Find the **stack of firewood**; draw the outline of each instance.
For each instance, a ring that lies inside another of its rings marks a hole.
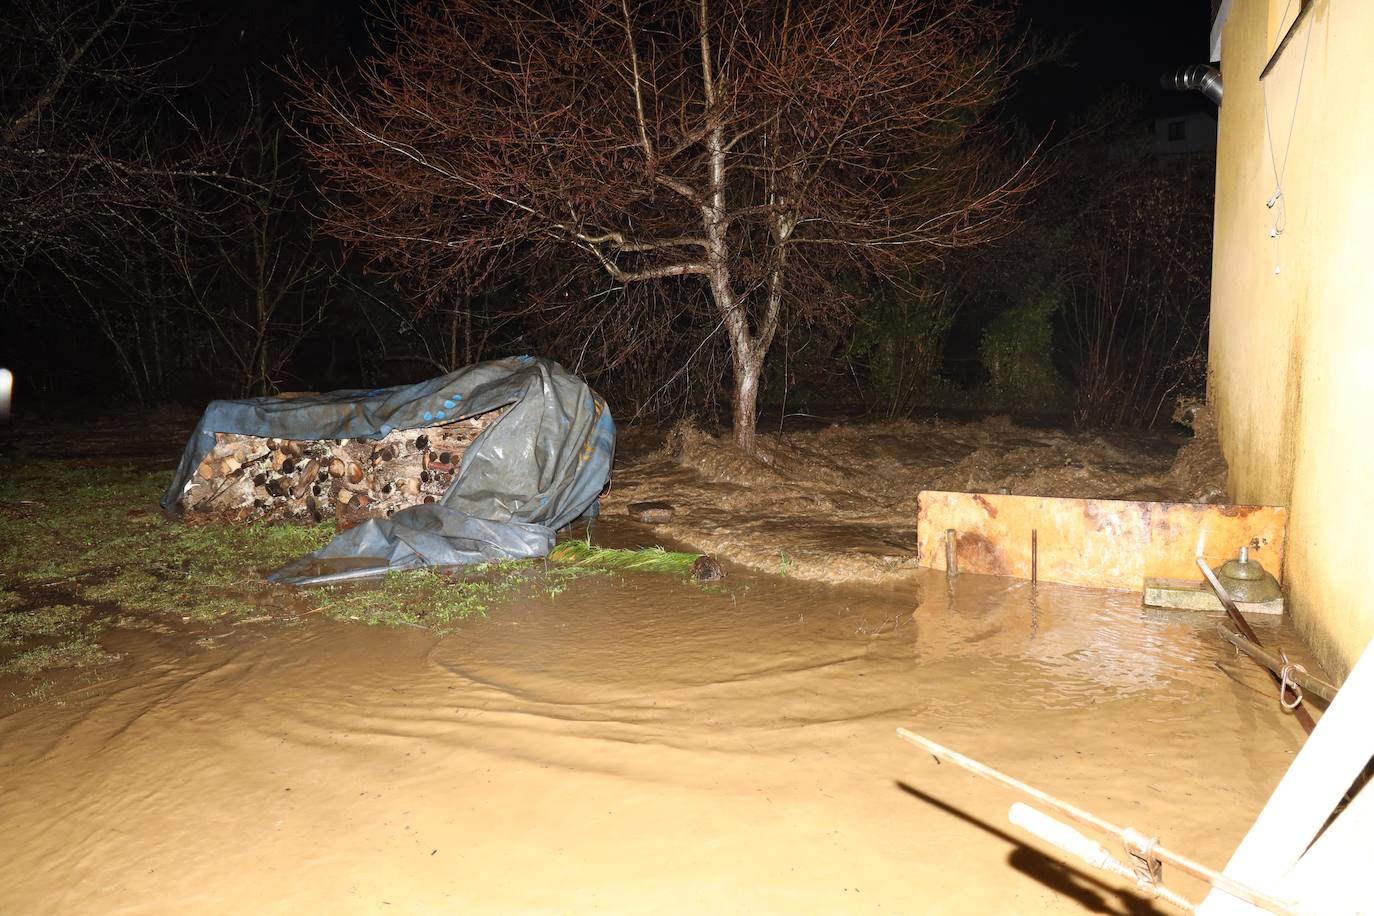
[[[179,505],[188,521],[218,521],[291,520],[317,522],[334,516],[342,530],[368,518],[389,516],[399,509],[421,503],[434,503],[446,492],[469,445],[501,414],[500,410],[476,417],[424,428],[394,431],[382,439],[294,440],[216,433],[216,442],[182,492]]]

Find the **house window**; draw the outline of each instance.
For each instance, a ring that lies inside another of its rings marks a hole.
[[[1169,122],[1167,126],[1167,140],[1170,142],[1180,142],[1184,140],[1186,135],[1185,124],[1184,120],[1175,120]]]

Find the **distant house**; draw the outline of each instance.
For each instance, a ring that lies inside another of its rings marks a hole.
[[[1222,0],[1215,16],[1212,47],[1224,80],[1224,99],[1219,110],[1211,321],[1209,394],[1230,469],[1229,489],[1235,502],[1289,505],[1288,549],[1283,578],[1294,620],[1325,663],[1339,675],[1350,667],[1374,633],[1374,106],[1368,97],[1374,82],[1374,3],[1327,0]]]
[[[1156,154],[1167,156],[1173,155],[1212,154],[1216,150],[1218,125],[1215,115],[1196,111],[1154,118],[1154,147]]]

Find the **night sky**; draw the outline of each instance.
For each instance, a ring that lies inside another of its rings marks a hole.
[[[1128,92],[1149,97],[1146,114],[1183,108],[1215,112],[1200,94],[1169,92],[1159,88],[1159,76],[1184,65],[1208,62],[1211,8],[1208,0],[1161,0],[1151,3],[1098,2],[1094,0],[1026,0],[1021,5],[1022,15],[1033,33],[1071,42],[1061,64],[1049,64],[1024,79],[1016,105],[1030,128],[1046,129],[1050,123],[1076,126],[1104,92]]]
[[[1146,112],[1184,108],[1208,109],[1199,95],[1167,92],[1158,88],[1160,74],[1184,65],[1208,62],[1211,0],[1166,0],[1145,4],[1101,2],[1097,0],[1022,0],[1017,9],[1028,32],[1042,40],[1066,44],[1061,59],[1024,76],[1012,108],[1032,133],[1041,134],[1053,125],[1071,128],[1078,125],[1104,93],[1125,93],[1148,97]],[[256,64],[271,70],[283,67],[293,54],[314,64],[347,69],[351,58],[368,54],[376,11],[386,5],[372,0],[298,0],[288,3],[260,0],[228,5],[206,0],[195,0],[199,11],[187,14],[207,24],[182,62],[188,72],[200,71],[212,93],[239,88],[244,68]]]

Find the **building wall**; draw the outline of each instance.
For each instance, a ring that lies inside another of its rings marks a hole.
[[[1288,23],[1278,21],[1286,5],[1291,19],[1298,5],[1280,0],[1234,0],[1222,30],[1221,63],[1225,87],[1219,122],[1209,390],[1231,474],[1229,486],[1235,502],[1290,505],[1289,549],[1283,577],[1295,623],[1334,674],[1347,672],[1374,633],[1374,95],[1374,1],[1319,0],[1263,85],[1257,79]],[[1270,210],[1275,178],[1268,133],[1272,134],[1274,160],[1282,171],[1283,199]],[[1286,229],[1276,242],[1269,234],[1278,215],[1286,215]],[[1265,93],[1272,132],[1266,132]]]

